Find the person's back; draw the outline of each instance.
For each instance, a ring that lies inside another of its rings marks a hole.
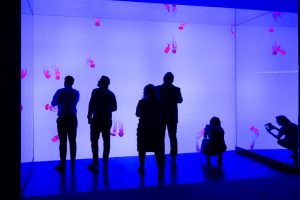
[[[177,87],[171,84],[163,84],[159,86],[158,87],[159,92],[162,108],[162,113],[163,121],[167,122],[173,122],[177,123],[178,121],[178,108],[177,104],[182,102],[182,98],[180,94],[180,89]]]
[[[93,158],[93,162],[87,167],[91,170],[98,170],[99,164],[99,152],[98,141],[101,133],[102,133],[103,143],[103,158],[104,168],[107,169],[110,150],[110,131],[112,123],[112,112],[117,111],[117,102],[114,93],[109,90],[108,87],[110,85],[110,81],[109,77],[105,76],[101,76],[100,81],[99,79],[97,86],[100,88],[93,89],[89,103],[88,109],[88,113],[87,118],[90,125],[90,136]]]
[[[90,107],[94,107],[94,111],[93,116],[94,120],[99,121],[110,119],[111,119],[113,110],[114,111],[116,111],[116,107],[114,94],[108,89],[106,88],[97,88],[93,90],[92,95],[93,98],[91,99],[90,104],[89,102]]]
[[[298,139],[298,126],[295,124],[291,122],[281,127],[279,131],[282,131],[284,136],[286,137],[284,138],[294,143],[297,143],[298,142],[297,137]]]
[[[58,114],[57,112],[58,117],[56,121],[57,123],[57,129],[60,143],[59,147],[60,155],[60,164],[55,168],[60,171],[64,171],[66,167],[67,143],[68,138],[69,140],[70,148],[71,168],[74,169],[75,165],[77,146],[76,144],[77,130],[78,123],[77,118],[77,109],[76,107],[80,96],[78,91],[72,88],[74,82],[74,78],[71,76],[65,76],[64,86],[66,87],[57,90],[53,97],[51,104],[53,106],[58,106]]]
[[[215,126],[211,125],[209,129],[205,130],[208,131],[208,137],[210,148],[212,155],[216,155],[226,150],[226,146],[224,138],[224,132],[223,128],[219,126]]]
[[[53,105],[57,105],[58,109],[58,116],[66,115],[71,114],[76,114],[77,110],[76,107],[78,102],[79,92],[76,90],[70,87],[66,87],[58,90],[56,96],[57,94],[57,98],[53,100],[51,104]]]
[[[174,77],[174,76],[171,72],[167,72],[164,76],[162,85],[157,86],[159,97],[161,103],[162,119],[162,123],[161,130],[164,138],[165,136],[166,129],[168,129],[168,133],[170,141],[170,154],[172,158],[173,161],[175,161],[178,153],[177,136],[178,111],[178,103],[182,103],[183,101],[180,88],[173,85]]]

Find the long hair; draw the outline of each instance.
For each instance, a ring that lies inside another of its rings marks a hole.
[[[157,99],[156,89],[154,85],[153,84],[149,84],[145,86],[144,89],[143,97],[144,99],[155,100]]]

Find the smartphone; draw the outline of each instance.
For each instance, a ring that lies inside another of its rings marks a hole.
[[[265,128],[271,130],[272,128],[272,124],[271,123],[267,123],[266,125],[265,123]]]

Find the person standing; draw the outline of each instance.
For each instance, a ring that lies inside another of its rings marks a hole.
[[[91,170],[98,170],[99,167],[98,142],[100,135],[102,132],[103,144],[104,148],[103,149],[103,159],[104,169],[108,168],[107,167],[110,150],[110,131],[112,123],[112,112],[117,111],[117,103],[116,98],[113,92],[108,89],[110,83],[110,79],[106,76],[102,76],[98,82],[97,86],[100,87],[93,90],[91,96],[89,103],[88,109],[88,113],[87,118],[90,125],[90,136],[91,146],[93,157],[93,162],[87,167]]]
[[[71,165],[71,169],[75,168],[76,153],[77,149],[76,141],[78,121],[77,120],[77,104],[79,100],[80,96],[79,92],[71,87],[74,83],[74,77],[67,75],[64,80],[64,88],[58,89],[54,95],[51,104],[53,106],[57,106],[58,108],[57,128],[60,144],[59,143],[60,159],[60,163],[54,168],[60,171],[65,171],[66,167],[67,143],[68,138],[69,140],[70,151]]]
[[[139,154],[139,159],[140,167],[137,169],[141,176],[144,176],[145,169],[144,168],[145,162],[146,152],[154,152],[158,169],[158,173],[159,177],[163,177],[164,151],[163,152],[164,146],[164,140],[161,130],[161,119],[160,104],[157,95],[156,90],[154,85],[149,84],[144,87],[144,92],[143,99],[139,100],[138,104],[136,108],[136,116],[139,117],[139,121],[137,131],[137,150]]]
[[[178,104],[183,102],[183,99],[181,94],[181,90],[180,88],[173,85],[174,77],[174,76],[171,72],[167,72],[164,76],[162,85],[157,86],[158,91],[161,103],[162,115],[162,131],[165,138],[165,133],[167,128],[170,141],[170,154],[172,158],[173,161],[175,161],[178,153],[177,134],[178,112]]]

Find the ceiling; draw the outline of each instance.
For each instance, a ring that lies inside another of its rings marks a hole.
[[[162,3],[135,2],[124,0],[120,1],[110,0],[21,0],[21,12],[25,15],[35,15],[58,16],[72,17],[93,18],[124,20],[137,20],[184,23],[182,22],[206,24],[234,24],[236,14],[237,24],[244,25],[269,25],[274,20],[272,17],[272,11],[261,10],[241,9],[205,6],[179,5],[176,6],[177,12],[173,15],[171,3],[170,6],[170,13]],[[284,18],[276,25],[283,26],[298,26],[298,17],[297,13],[283,13]]]

